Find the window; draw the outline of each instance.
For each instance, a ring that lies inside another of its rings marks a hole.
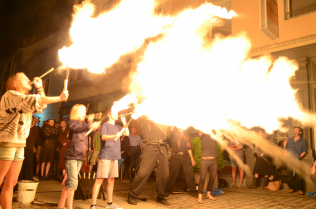
[[[307,14],[312,12],[316,12],[316,0],[285,0],[285,19],[288,19],[293,18]]]

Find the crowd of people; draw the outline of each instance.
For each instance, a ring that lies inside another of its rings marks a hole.
[[[110,110],[106,111],[107,121],[102,123],[94,121],[94,114],[86,116],[86,107],[81,104],[74,105],[70,111],[70,122],[63,121],[57,122],[52,119],[45,121],[43,127],[36,126],[38,119],[31,117],[34,112],[41,112],[45,105],[66,100],[69,92],[63,91],[59,97],[48,97],[44,95],[41,78],[34,78],[34,84],[37,89],[37,95],[29,95],[28,93],[32,88],[30,80],[21,72],[9,78],[6,84],[7,91],[1,99],[0,120],[0,184],[5,180],[1,195],[1,209],[11,209],[13,189],[18,179],[47,181],[53,178],[61,181],[63,188],[57,209],[63,209],[67,200],[67,208],[72,209],[74,193],[78,186],[78,175],[88,154],[90,172],[97,163],[96,179],[93,189],[91,205],[90,209],[97,209],[96,202],[100,187],[105,179],[107,179],[107,203],[106,208],[120,208],[113,200],[114,183],[119,174],[122,163],[129,157],[131,162],[137,160],[142,156],[138,172],[132,182],[130,191],[127,199],[129,204],[136,205],[139,198],[154,168],[157,169],[156,183],[157,191],[157,204],[170,205],[166,198],[171,194],[181,167],[184,171],[187,187],[192,197],[197,198],[198,203],[203,204],[204,184],[208,173],[209,177],[205,199],[216,201],[211,194],[217,174],[217,150],[216,141],[208,134],[199,131],[202,149],[198,190],[196,189],[193,168],[196,163],[193,155],[189,137],[184,130],[171,126],[170,135],[168,139],[158,125],[143,115],[136,121],[141,130],[143,139],[136,134],[136,128],[132,127],[130,133],[124,116]],[[257,188],[259,175],[264,177],[264,188],[275,178],[275,169],[273,165],[272,158],[259,147],[252,147],[256,161],[253,171],[253,181],[249,188]],[[235,154],[230,157],[232,172],[232,182],[230,186],[242,187],[244,175],[242,167],[244,160],[243,154],[244,144],[237,142],[230,142],[227,146]],[[285,154],[291,153],[297,160],[301,160],[307,153],[307,141],[301,137],[303,130],[299,127],[294,127],[294,137],[290,137],[284,145]],[[304,188],[304,182],[291,166],[288,166],[288,180],[289,192],[298,191],[298,194],[303,194]],[[316,187],[316,160],[311,169],[311,178]],[[256,131],[260,137],[267,140],[263,128]],[[236,181],[237,166],[239,169],[240,177],[238,185]],[[168,160],[169,145],[172,150],[170,164]],[[124,128],[115,122],[120,118]],[[146,141],[146,148],[143,149],[143,141]],[[92,130],[91,134],[86,136],[88,130]]]

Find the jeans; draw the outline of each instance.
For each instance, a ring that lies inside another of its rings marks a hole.
[[[217,163],[216,159],[208,160],[201,159],[200,172],[200,179],[198,187],[198,192],[199,194],[203,194],[204,184],[206,177],[208,171],[209,173],[209,180],[207,188],[208,191],[212,191],[217,173]]]
[[[70,189],[73,190],[77,190],[78,182],[78,175],[80,171],[81,167],[83,163],[83,161],[79,160],[66,160],[65,158],[65,164],[67,175],[67,180],[65,184],[65,187]]]
[[[304,182],[302,178],[298,175],[295,173],[294,177],[293,175],[293,171],[292,170],[288,168],[287,171],[287,175],[288,185],[289,189],[295,189],[303,191],[304,189]]]
[[[0,147],[0,160],[4,160],[17,161],[22,161],[24,158],[24,147],[15,148],[5,147]]]

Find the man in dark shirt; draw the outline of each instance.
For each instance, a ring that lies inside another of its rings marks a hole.
[[[33,117],[33,119],[31,125],[30,132],[28,137],[26,140],[26,146],[24,149],[24,156],[25,158],[23,162],[22,167],[19,178],[21,180],[33,180],[34,162],[34,153],[36,149],[35,148],[35,141],[37,140],[38,134],[38,128],[39,127],[35,126],[36,122]]]
[[[167,150],[165,142],[166,138],[163,132],[156,123],[143,116],[137,120],[141,129],[144,140],[148,142],[148,145],[144,149],[141,163],[138,171],[132,183],[131,190],[128,196],[128,203],[133,205],[137,204],[136,198],[143,190],[156,164],[157,164],[157,175],[156,186],[158,195],[156,201],[157,202],[166,205],[171,205],[165,198],[165,187],[168,182],[169,171]]]
[[[201,140],[202,146],[202,156],[200,168],[200,179],[198,187],[198,192],[199,194],[198,199],[198,203],[204,203],[202,199],[202,194],[204,193],[203,188],[204,190],[204,184],[206,177],[208,171],[209,173],[209,180],[207,188],[207,192],[206,199],[215,200],[217,200],[210,194],[213,189],[214,184],[217,173],[217,160],[216,162],[217,154],[216,141],[209,136],[211,135],[205,134],[201,131],[199,131],[199,135]]]
[[[50,167],[53,162],[54,158],[55,146],[56,138],[58,138],[58,135],[55,130],[54,124],[54,120],[50,119],[48,122],[48,127],[47,125],[44,129],[45,140],[43,144],[43,149],[41,153],[42,154],[41,157],[42,164],[41,165],[41,176],[40,180],[49,180],[48,177],[48,173],[50,169]],[[44,170],[46,171],[45,173],[45,177],[44,174]],[[46,170],[45,169],[45,163],[46,165]]]
[[[286,155],[290,152],[296,159],[300,160],[306,155],[307,151],[307,143],[305,139],[301,138],[302,134],[302,129],[299,127],[295,127],[294,130],[294,137],[290,137],[287,141],[285,148]],[[303,195],[303,187],[304,182],[302,178],[295,173],[295,176],[292,169],[291,169],[289,165],[287,171],[287,176],[289,189],[288,193],[293,193],[295,188],[297,186],[298,194]]]
[[[172,126],[171,129],[171,134],[170,139],[166,141],[172,147],[172,153],[171,160],[169,166],[169,181],[166,188],[166,197],[171,193],[171,191],[175,184],[181,167],[184,171],[186,182],[190,192],[193,197],[197,197],[198,196],[196,192],[194,172],[193,171],[193,167],[196,163],[195,162],[192,154],[191,145],[189,141],[189,137],[185,135],[181,129],[177,129]]]

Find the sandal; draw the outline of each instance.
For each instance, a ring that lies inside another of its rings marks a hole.
[[[215,201],[216,201],[216,197],[215,199],[214,197],[210,195],[205,197],[207,198],[205,199],[209,199]]]
[[[202,197],[198,197],[197,201],[199,202],[197,203],[204,204]]]

